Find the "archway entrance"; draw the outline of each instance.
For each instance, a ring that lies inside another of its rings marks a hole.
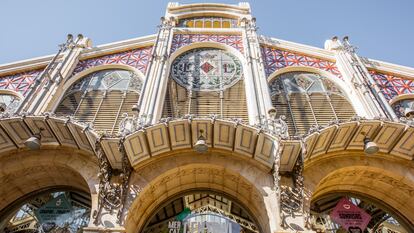
[[[188,227],[191,222],[198,221],[211,220],[209,226],[222,227],[227,226],[231,228],[233,222],[237,223],[240,227],[245,232],[272,232],[269,218],[273,216],[271,199],[273,194],[271,190],[274,184],[271,176],[257,163],[252,163],[240,156],[230,156],[226,153],[216,152],[201,154],[190,151],[168,156],[161,156],[132,174],[131,179],[131,190],[137,190],[136,196],[132,196],[126,209],[125,230],[130,233],[141,232],[159,232],[167,226],[167,231],[169,221],[174,221],[178,215],[187,213],[188,218],[180,222],[180,227],[186,223]],[[157,224],[164,224],[164,228],[155,228]],[[149,227],[157,230],[152,231]]]
[[[408,222],[396,211],[381,201],[363,194],[348,192],[340,192],[336,193],[331,193],[312,201],[310,210],[311,214],[311,221],[313,228],[316,232],[336,233],[339,232],[347,232],[340,223],[341,221],[336,218],[335,213],[339,207],[338,207],[344,200],[348,201],[357,208],[359,208],[360,213],[364,212],[368,218],[366,221],[367,226],[365,230],[359,231],[359,229],[355,228],[355,232],[365,232],[380,233],[385,232],[406,233],[411,232],[412,228]],[[363,217],[361,218],[359,214],[357,219],[364,220]],[[358,210],[353,212],[358,214]],[[349,217],[344,215],[343,217]]]
[[[0,154],[0,162],[2,169],[0,176],[1,185],[0,194],[0,232],[77,232],[89,223],[92,195],[96,194],[94,186],[97,182],[98,165],[94,156],[83,151],[61,147],[56,149],[27,150]]]
[[[381,232],[381,227],[387,228],[393,232],[414,232],[414,214],[412,210],[414,207],[414,184],[412,178],[412,168],[410,164],[400,159],[386,155],[378,154],[372,156],[350,151],[350,152],[335,154],[327,154],[308,161],[305,165],[304,173],[306,190],[308,190],[310,203],[309,202],[310,211],[314,218],[319,219],[314,225],[324,225],[326,222],[326,216],[330,217],[338,202],[346,198],[353,205],[361,209],[368,214],[371,220],[367,225],[369,232]],[[338,226],[321,226],[328,232],[341,232],[340,228],[338,223]],[[332,230],[327,231],[327,227]]]
[[[170,200],[161,205],[158,209],[147,222],[143,232],[145,233],[182,232],[188,233],[193,232],[230,233],[238,233],[243,232],[248,233],[259,232],[256,224],[248,211],[244,208],[235,200],[225,195],[210,191],[195,191],[188,192]]]
[[[9,212],[1,222],[1,232],[10,233],[29,233],[33,232],[50,233],[63,232],[71,233],[80,232],[82,227],[86,226],[89,222],[91,206],[91,198],[90,194],[80,190],[75,190],[69,187],[54,187],[56,188],[47,189],[31,193],[17,201],[15,205],[11,206],[12,209],[7,212]]]

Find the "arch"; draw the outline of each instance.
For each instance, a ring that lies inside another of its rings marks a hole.
[[[169,79],[172,65],[174,60],[181,55],[188,51],[199,48],[214,48],[223,50],[230,53],[236,57],[241,62],[243,70],[245,83],[245,89],[253,89],[248,87],[252,86],[251,81],[249,77],[249,67],[246,60],[244,56],[241,52],[234,48],[228,45],[216,42],[198,42],[188,45],[184,46],[178,49],[171,54],[168,60],[167,65],[168,69],[166,74],[167,80]],[[255,103],[254,96],[252,92],[246,91],[247,108],[248,116],[254,115],[256,114],[251,114],[257,111],[253,108],[256,106],[252,103]],[[159,119],[163,111],[164,102],[165,98],[160,98],[156,104],[155,117],[155,119]],[[155,87],[161,90],[160,96],[165,97],[168,85],[168,81],[165,81],[162,85],[162,87]],[[251,117],[249,118],[250,123],[254,123],[254,119],[250,119]]]
[[[400,101],[410,99],[414,99],[414,94],[410,94],[412,93],[408,94],[401,94],[392,98],[393,99],[389,100],[389,104],[392,105]]]
[[[414,209],[414,169],[412,165],[400,159],[382,156],[367,156],[359,152],[345,152],[328,154],[321,156],[317,159],[305,162],[304,176],[307,193],[312,194],[311,200],[314,201],[324,196],[334,193],[354,193],[375,200],[381,200],[383,205],[391,209],[397,214],[399,218],[406,222],[410,227],[414,226],[414,214],[411,209]]]
[[[17,97],[21,100],[25,99],[24,98],[24,96],[20,93],[16,91],[12,90],[11,90],[4,89],[0,90],[0,95],[12,95]]]
[[[67,90],[76,82],[80,80],[88,75],[102,70],[117,69],[125,70],[134,72],[139,78],[143,84],[145,80],[145,75],[139,70],[134,67],[122,64],[103,64],[105,65],[100,65],[89,68],[78,73],[68,79],[64,82],[63,87],[60,88],[60,93],[56,95],[58,95],[59,96],[53,104],[52,102],[52,112],[55,112],[58,106],[64,98],[66,91]]]
[[[275,72],[269,77],[268,82],[273,107],[277,110],[277,117],[285,116],[289,130],[289,134],[300,135],[306,134],[312,127],[326,125],[334,120],[345,121],[350,119],[354,116],[357,109],[354,102],[350,96],[349,89],[345,88],[345,83],[330,73],[311,67],[286,67]]]
[[[200,48],[215,48],[224,50],[231,53],[235,56],[241,61],[242,61],[244,71],[247,67],[247,62],[244,56],[241,52],[234,48],[228,45],[222,43],[216,42],[195,42],[197,43],[192,43],[192,44],[181,47],[173,52],[170,56],[168,60],[168,64],[172,64],[172,63],[177,57],[186,52],[193,49]]]
[[[192,152],[171,157],[162,158],[136,171],[131,179],[131,185],[133,190],[140,190],[136,198],[129,201],[128,212],[125,223],[125,228],[127,232],[140,232],[158,208],[163,203],[187,192],[197,190],[211,191],[223,194],[236,200],[256,217],[255,221],[262,227],[261,232],[269,232],[269,217],[271,216],[267,202],[268,191],[273,185],[272,176],[254,165],[240,159],[226,157],[222,154],[214,153],[202,155]]]
[[[352,106],[357,115],[362,116],[366,116],[367,112],[364,107],[362,103],[359,99],[355,98],[356,94],[353,89],[354,88],[349,88],[349,84],[339,78],[333,74],[327,71],[312,67],[306,66],[288,66],[290,67],[285,67],[277,70],[271,74],[268,78],[268,84],[272,81],[278,76],[285,73],[292,72],[298,72],[302,71],[314,73],[318,74],[325,77],[330,81],[334,83],[336,86],[340,88],[345,95],[345,97]]]
[[[402,117],[410,119],[413,117],[414,110],[413,109],[414,98],[414,94],[403,94],[395,97],[389,101],[389,103],[392,108],[397,116],[398,117]]]
[[[60,101],[53,111],[57,116],[72,116],[78,121],[90,124],[97,130],[101,132],[107,132],[111,134],[118,132],[119,124],[124,114],[133,114],[132,107],[138,102],[142,89],[142,77],[140,77],[133,71],[116,68],[109,68],[114,66],[109,66],[108,65],[93,68],[79,74],[77,81],[73,78],[71,86],[64,88],[65,93],[60,97]],[[80,75],[88,73],[85,77]],[[100,71],[92,71],[98,69]],[[69,83],[64,84],[69,86]]]
[[[267,78],[268,82],[269,83],[273,81],[279,76],[286,73],[293,72],[308,72],[318,74],[326,78],[340,88],[346,95],[347,100],[352,104],[353,104],[349,97],[352,96],[344,81],[340,80],[338,77],[327,71],[312,67],[304,66],[288,66],[290,67],[285,67],[277,70],[270,75],[269,74],[268,80]],[[354,109],[356,109],[355,106]]]
[[[0,175],[0,181],[2,185],[0,193],[0,216],[6,215],[30,196],[30,195],[39,191],[64,187],[92,194],[98,193],[94,186],[99,182],[97,175],[99,170],[96,158],[90,154],[81,151],[70,149],[43,149],[35,151],[23,151],[3,154],[0,158],[0,163],[2,167]]]

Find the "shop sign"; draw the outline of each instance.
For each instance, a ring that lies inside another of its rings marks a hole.
[[[71,213],[72,209],[71,205],[64,194],[62,194],[54,198],[39,208],[35,211],[35,214],[40,223],[54,222],[70,213]]]
[[[348,198],[342,198],[333,210],[330,215],[332,220],[340,225],[350,233],[363,233],[368,224],[372,217],[362,209],[350,202]]]
[[[179,221],[169,221],[168,224],[168,233],[179,233],[180,231],[181,226],[181,222]]]

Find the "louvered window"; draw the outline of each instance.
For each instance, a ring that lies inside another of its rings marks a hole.
[[[248,122],[247,108],[244,83],[242,77],[242,69],[240,61],[234,56],[219,49],[204,48],[192,50],[180,56],[173,62],[170,79],[164,104],[163,117],[180,117],[188,114],[192,114],[203,117],[215,114],[225,118],[238,118]]]
[[[77,120],[83,122],[90,123],[95,130],[112,134],[118,132],[119,124],[124,113],[132,115],[131,107],[137,103],[142,83],[138,76],[133,71],[119,70],[112,69],[110,70],[104,70],[93,73],[74,83],[66,93],[55,112],[59,116],[72,116]]]
[[[340,90],[330,81],[326,78],[317,74],[302,72],[291,72],[280,75],[270,82],[270,88],[273,106],[277,109],[277,117],[285,116],[289,129],[289,135],[304,135],[312,126],[321,125],[325,125],[333,120],[349,120],[355,113],[351,105]]]

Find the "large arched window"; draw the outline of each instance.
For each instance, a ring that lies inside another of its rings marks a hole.
[[[398,117],[403,117],[411,120],[414,119],[414,98],[407,98],[409,99],[404,99],[397,101],[396,102],[392,104],[392,106],[395,112]]]
[[[58,116],[72,116],[77,120],[83,122],[91,123],[96,131],[111,133],[116,133],[119,127],[119,123],[122,119],[122,115],[125,113],[132,115],[131,107],[137,103],[141,89],[142,82],[134,72],[125,70],[115,69],[97,71],[90,74],[73,84],[65,94],[61,102],[55,111]]]
[[[1,93],[0,91],[0,112],[10,113],[14,113],[16,111],[20,104],[21,100],[19,97],[13,94],[5,93]]]
[[[163,117],[180,117],[188,114],[192,114],[203,117],[213,114],[219,115],[223,118],[237,118],[248,121],[247,107],[241,62],[233,55],[222,50],[210,48],[203,48],[191,50],[181,55],[173,61],[171,72],[171,76],[164,105]]]
[[[304,72],[291,72],[282,74],[271,81],[269,85],[271,94],[272,102],[277,111],[277,116],[285,115],[289,130],[290,136],[305,134],[313,126],[326,124],[332,120],[347,120],[356,114],[351,105],[345,97],[342,91],[338,88],[330,81],[325,77],[314,73]]]

